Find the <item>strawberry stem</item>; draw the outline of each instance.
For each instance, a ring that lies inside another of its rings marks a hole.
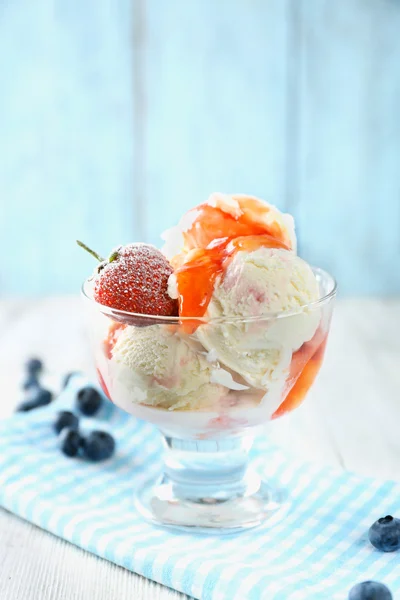
[[[103,262],[105,259],[101,257],[101,256],[91,249],[85,244],[82,242],[78,240],[76,240],[77,244],[86,251],[90,254],[100,262]]]
[[[119,258],[119,250],[116,250],[112,252],[108,259],[108,261],[109,263],[113,262]]]

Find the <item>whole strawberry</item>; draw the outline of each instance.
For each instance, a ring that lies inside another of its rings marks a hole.
[[[94,298],[98,303],[115,309],[148,315],[167,316],[178,316],[178,301],[168,296],[168,279],[173,270],[165,256],[154,246],[142,243],[134,243],[119,247],[112,252],[108,259],[104,260],[78,240],[78,244],[88,251],[100,261],[94,281]]]

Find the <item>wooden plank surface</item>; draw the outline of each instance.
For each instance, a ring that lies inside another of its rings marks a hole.
[[[188,0],[38,0],[31,2],[18,0],[3,3],[0,22],[0,155],[0,238],[14,259],[2,261],[0,292],[33,294],[74,292],[94,263],[73,244],[80,237],[106,255],[114,245],[134,240],[158,242],[161,231],[176,222],[182,211],[204,200],[214,190],[255,193],[294,213],[297,220],[301,249],[308,261],[325,266],[337,275],[343,293],[392,294],[400,293],[400,270],[395,268],[400,258],[400,68],[400,3],[394,0]]]
[[[37,0],[33,2],[17,0],[2,4],[0,23],[0,156],[0,234],[3,249],[12,248],[13,259],[1,265],[0,292],[32,294],[75,291],[93,266],[93,261],[75,246],[75,238],[82,238],[102,253],[108,253],[113,246],[140,238],[134,213],[134,97],[132,40],[133,18],[131,0]]]
[[[144,43],[146,110],[144,117],[146,124],[145,147],[146,175],[146,239],[156,244],[162,231],[176,223],[184,211],[206,200],[212,191],[255,193],[285,209],[287,140],[286,132],[287,40],[288,36],[286,14],[288,0],[221,0],[217,2],[210,0],[147,0],[145,15],[146,37]]]
[[[270,437],[298,457],[353,470],[363,474],[400,480],[400,438],[397,431],[400,418],[399,388],[400,389],[400,300],[376,300],[355,299],[338,301],[324,365],[317,381],[304,405],[291,415],[272,424],[269,429]],[[0,509],[0,599],[6,600],[84,600],[91,598],[110,600],[125,598],[165,600],[183,598],[181,595],[143,579],[108,562],[98,559]],[[20,398],[19,383],[25,358],[33,353],[42,356],[47,366],[46,382],[56,390],[62,374],[71,369],[80,369],[92,373],[91,356],[85,331],[81,299],[74,297],[59,297],[33,302],[8,300],[0,302],[0,379],[3,391],[0,406],[0,418],[9,415]]]
[[[297,103],[299,126],[298,165],[298,202],[295,212],[300,241],[300,253],[313,264],[319,264],[337,275],[341,293],[378,294],[400,293],[400,211],[400,121],[399,117],[400,95],[400,3],[383,0],[303,0],[296,5],[296,24],[298,46],[296,56],[299,84]]]

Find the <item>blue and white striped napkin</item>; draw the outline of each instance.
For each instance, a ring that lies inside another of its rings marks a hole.
[[[260,442],[253,453],[258,467],[268,477],[278,479],[291,490],[291,512],[274,526],[255,529],[241,534],[219,537],[172,532],[146,523],[135,511],[132,498],[134,487],[159,470],[161,446],[158,433],[149,425],[138,421],[106,402],[99,419],[83,421],[83,427],[109,429],[117,439],[118,451],[114,458],[102,464],[91,464],[82,460],[65,458],[57,448],[57,440],[52,428],[55,411],[72,407],[77,388],[85,382],[76,377],[53,405],[30,413],[18,414],[0,423],[0,505],[29,521],[97,555],[160,583],[202,600],[343,600],[356,582],[373,579],[384,582],[392,591],[394,598],[400,598],[400,553],[385,554],[373,549],[367,539],[368,526],[384,514],[400,514],[400,484],[363,478],[290,460],[279,450]]]

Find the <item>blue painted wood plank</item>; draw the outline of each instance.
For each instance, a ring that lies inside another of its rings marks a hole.
[[[145,151],[146,173],[146,240],[158,243],[161,230],[174,224],[185,210],[205,200],[212,191],[245,192],[259,195],[284,208],[286,189],[286,117],[287,55],[286,0],[220,0],[216,2],[212,0],[148,0],[146,12],[146,134]]]
[[[345,293],[400,294],[400,136],[400,36],[400,3],[393,0],[234,0],[134,0],[40,0],[3,2],[0,17],[0,235],[2,251],[12,247],[12,260],[3,260],[0,270],[0,293],[52,293],[75,291],[93,263],[73,243],[79,236],[105,254],[113,245],[139,238],[158,243],[160,231],[176,222],[183,211],[206,198],[212,190],[243,191],[257,194],[293,212],[297,220],[301,251],[307,260],[332,269]]]
[[[93,266],[92,259],[75,246],[75,238],[82,238],[105,254],[117,243],[140,237],[135,228],[133,194],[134,188],[133,147],[134,125],[132,38],[132,2],[128,0],[36,0],[32,2],[15,0],[2,4],[0,20],[0,163],[1,209],[0,235],[3,252],[8,248],[12,259],[1,261],[0,293],[50,293],[77,291],[82,279]]]
[[[400,293],[400,38],[400,3],[383,0],[337,0],[302,0],[300,15],[300,45],[296,54],[301,75],[301,87],[298,100],[300,132],[298,153],[299,169],[298,203],[296,210],[301,249],[306,259],[332,270],[337,275],[342,293],[373,294]]]

